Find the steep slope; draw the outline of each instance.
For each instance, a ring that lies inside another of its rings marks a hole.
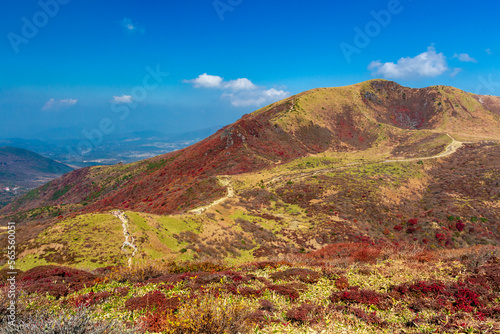
[[[456,133],[465,138],[484,137],[498,139],[500,125],[499,98],[476,96],[451,87],[438,86],[421,89],[411,89],[386,80],[374,80],[346,87],[316,89],[299,94],[256,111],[225,127],[206,139],[185,149],[129,165],[85,168],[68,174],[36,190],[1,211],[6,214],[31,210],[41,206],[66,205],[64,210],[90,212],[116,208],[161,214],[181,213],[224,196],[225,190],[217,181],[216,175],[232,175],[261,170],[296,159],[323,152],[359,152],[376,149],[378,156],[392,157],[421,156],[428,154],[427,150],[439,151],[447,145],[442,136],[444,132]]]
[[[0,206],[5,205],[10,199],[19,194],[25,193],[27,189],[40,186],[47,182],[73,170],[72,168],[68,166],[30,151],[18,148],[5,146],[0,148]]]

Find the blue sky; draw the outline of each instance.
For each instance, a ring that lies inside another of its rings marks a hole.
[[[410,87],[444,84],[483,94],[500,95],[500,42],[498,16],[500,4],[493,2],[407,0],[338,2],[319,0],[309,3],[297,0],[277,1],[262,0],[106,1],[49,0],[33,1],[3,0],[0,23],[0,137],[35,137],[38,133],[66,127],[78,137],[85,130],[99,129],[120,132],[143,130],[157,130],[165,132],[182,132],[231,123],[243,115],[282,98],[313,88],[348,85],[378,77],[393,80]]]

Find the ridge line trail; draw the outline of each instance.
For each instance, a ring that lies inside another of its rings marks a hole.
[[[407,162],[425,160],[433,159],[442,157],[450,155],[454,153],[465,143],[470,143],[468,142],[464,142],[456,141],[450,134],[446,133],[447,137],[448,135],[452,140],[452,142],[446,147],[444,151],[436,155],[428,157],[414,158],[404,159],[400,159],[390,160],[392,159],[382,161],[381,163],[400,162]]]
[[[210,204],[208,205],[190,210],[189,212],[196,214],[200,214],[207,210],[208,209],[225,201],[226,200],[235,196],[235,191],[233,186],[231,177],[229,176],[217,176],[218,180],[221,185],[227,187],[227,195],[224,197],[216,200]]]
[[[135,255],[137,251],[138,247],[134,244],[134,238],[130,234],[128,231],[129,221],[128,217],[126,216],[124,212],[120,210],[112,211],[112,215],[117,216],[115,217],[119,218],[122,223],[124,238],[125,239],[122,245],[121,249],[125,252],[125,248],[128,247],[132,248],[133,250],[132,254],[129,256],[128,261],[128,266],[130,267],[132,263],[132,259]],[[129,238],[133,239],[131,240],[133,241],[129,241]]]
[[[328,168],[295,174],[289,175],[283,175],[277,176],[264,183],[268,185],[275,182],[287,180],[287,181],[296,180],[311,176],[328,173],[337,170],[346,169],[355,166],[363,165],[368,163],[355,162],[353,163],[349,163],[343,166],[332,168]],[[463,142],[455,140],[450,134],[446,133],[453,141],[446,147],[444,151],[436,155],[427,157],[422,157],[403,159],[391,159],[375,162],[376,163],[408,162],[434,159],[444,157],[454,153],[465,143],[470,143],[468,142]],[[218,179],[222,186],[227,186],[228,194],[224,197],[216,200],[208,205],[190,210],[189,213],[199,214],[216,205],[221,203],[230,198],[235,196],[235,191],[233,186],[231,176],[218,176]]]
[[[450,134],[446,133],[453,141],[446,147],[444,151],[436,155],[427,157],[422,157],[403,159],[390,159],[371,163],[384,163],[403,162],[407,162],[434,159],[444,157],[450,155],[454,153],[465,143],[470,143],[468,142],[461,142],[454,139]],[[316,175],[323,174],[337,170],[346,169],[352,167],[366,164],[370,164],[370,163],[352,162],[354,163],[349,163],[344,166],[341,166],[333,168],[328,168],[307,172],[303,172],[295,175],[291,175],[288,179],[286,176],[277,176],[266,182],[268,184],[284,179],[289,180],[297,180],[302,178]]]

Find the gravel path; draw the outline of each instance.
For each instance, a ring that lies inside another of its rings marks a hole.
[[[128,253],[126,248],[130,248],[132,249],[132,253],[130,255],[128,259],[128,263],[129,267],[130,267],[132,263],[132,259],[135,255],[137,251],[137,247],[134,243],[134,238],[130,234],[128,230],[129,224],[129,220],[128,218],[123,211],[119,210],[111,212],[113,215],[119,218],[122,223],[123,232],[124,236],[124,241],[121,248],[125,253]]]

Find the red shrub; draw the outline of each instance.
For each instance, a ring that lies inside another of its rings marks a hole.
[[[231,284],[227,286],[227,290],[232,293],[236,295],[241,295],[247,297],[258,297],[262,294],[262,290],[256,290],[252,288],[248,287],[240,287],[238,288],[236,284]]]
[[[175,284],[183,281],[187,278],[186,274],[167,274],[154,278],[150,278],[144,281],[144,283],[148,284],[149,283],[164,283]]]
[[[414,258],[419,262],[424,263],[432,261],[435,259],[435,254],[432,252],[428,251],[424,251],[417,254],[416,254]]]
[[[422,281],[412,284],[403,284],[398,286],[393,289],[399,296],[394,297],[407,299],[417,297],[418,299],[410,305],[410,308],[417,312],[423,309],[432,309],[436,310],[444,308],[451,312],[466,312],[470,313],[477,309],[484,308],[490,302],[497,298],[497,294],[491,294],[488,289],[481,285],[473,282],[461,282],[448,285],[438,281],[434,281],[428,282]]]
[[[44,295],[48,294],[56,298],[64,297],[70,293],[66,285],[61,283],[35,283],[24,286],[23,288],[26,292],[31,293],[36,293]]]
[[[305,283],[316,283],[321,276],[320,274],[315,271],[308,269],[293,268],[280,272],[273,273],[269,276],[274,280],[290,280],[295,278]]]
[[[379,255],[381,251],[381,246],[374,246],[373,244],[366,242],[358,242],[356,243],[343,243],[331,244],[324,247],[316,251],[310,253],[306,255],[306,257],[316,259],[326,259],[345,258],[349,258],[354,261],[361,262],[374,262]]]
[[[417,224],[418,223],[418,219],[416,218],[412,218],[414,219],[409,219],[408,222],[409,225],[413,225],[412,226]]]
[[[454,295],[455,299],[455,306],[457,310],[467,312],[472,312],[474,307],[479,307],[483,306],[479,299],[479,294],[467,288],[461,288],[456,291]]]
[[[129,288],[127,287],[117,287],[119,288],[115,288],[113,292],[114,294],[120,296],[120,297],[124,297],[128,295],[129,291]]]
[[[268,324],[273,323],[277,323],[281,322],[277,320],[270,317],[268,313],[268,312],[265,311],[260,309],[249,314],[247,320],[250,324],[251,323],[257,324],[260,329],[262,329]]]
[[[417,229],[418,228],[413,227],[409,227],[406,231],[407,234],[411,234],[415,232]]]
[[[181,301],[179,297],[172,297],[167,299],[163,293],[157,290],[152,292],[151,292],[142,297],[134,297],[129,299],[125,302],[125,306],[127,310],[131,311],[135,310],[150,309],[155,310],[159,312],[174,311],[178,309],[181,304]]]
[[[425,296],[440,294],[446,292],[446,286],[441,282],[435,281],[437,282],[429,282],[421,281],[414,284],[409,284],[405,283],[394,288],[394,290],[404,295],[408,294],[416,296],[427,295]]]
[[[342,290],[343,290],[349,287],[349,283],[347,278],[344,276],[342,276],[335,280],[335,285],[337,289]]]
[[[141,329],[148,332],[153,333],[159,333],[163,331],[168,322],[170,314],[167,314],[159,312],[148,312],[145,316],[141,317],[140,320]]]
[[[474,274],[467,278],[467,281],[472,284],[480,285],[490,289],[493,291],[500,291],[500,264],[496,258],[491,258],[488,260],[484,258],[485,254],[479,254],[475,260],[476,264],[482,261],[495,261],[494,263],[483,265],[482,268],[483,269],[481,273]]]
[[[350,290],[338,292],[334,292],[330,295],[329,299],[333,302],[337,302],[342,301],[350,304],[354,304],[358,303],[368,305],[372,305],[376,306],[380,309],[386,309],[393,305],[387,294],[380,294],[370,290],[360,290],[356,287],[351,287]]]
[[[378,257],[381,252],[380,248],[376,247],[367,247],[365,248],[359,249],[353,252],[352,254],[352,258],[357,262],[370,263],[374,263]]]
[[[321,316],[324,309],[323,307],[312,304],[304,303],[298,307],[293,308],[287,311],[286,316],[290,321],[302,324],[314,322],[322,318]]]
[[[251,263],[245,266],[245,268],[250,270],[255,269],[275,268],[277,268],[281,266],[292,266],[292,264],[286,261],[261,261],[259,262]]]
[[[498,307],[493,307],[483,308],[481,311],[482,315],[485,317],[494,318],[492,319],[500,320],[500,307],[496,306]]]
[[[362,320],[370,324],[376,325],[384,327],[388,324],[384,321],[376,315],[376,312],[367,313],[361,309],[353,307],[349,310],[357,317]]]
[[[263,299],[259,301],[260,305],[259,311],[260,310],[271,312],[274,312],[275,310],[275,306],[271,301],[264,299]]]
[[[86,307],[93,306],[102,302],[112,296],[114,295],[107,291],[106,291],[95,293],[91,291],[91,292],[88,293],[84,295],[78,296],[72,299],[70,302],[73,306],[79,307],[84,306]]]
[[[95,283],[96,276],[88,272],[70,268],[54,266],[51,265],[47,266],[41,266],[33,268],[23,273],[18,276],[18,281],[23,283],[24,289],[30,293],[38,293],[43,294],[48,293],[57,298],[87,287],[93,286]]]
[[[267,288],[270,290],[274,291],[279,294],[290,298],[291,302],[297,299],[300,295],[298,291],[294,288],[290,286],[284,285],[269,285]]]
[[[446,235],[441,233],[436,233],[435,236],[437,240],[441,242],[445,240],[446,240]]]
[[[417,297],[414,301],[409,304],[408,308],[413,311],[417,313],[421,312],[423,310],[428,309],[437,311],[439,310],[443,310],[446,303],[446,302],[441,299],[435,298],[425,299],[427,298],[421,298]]]

